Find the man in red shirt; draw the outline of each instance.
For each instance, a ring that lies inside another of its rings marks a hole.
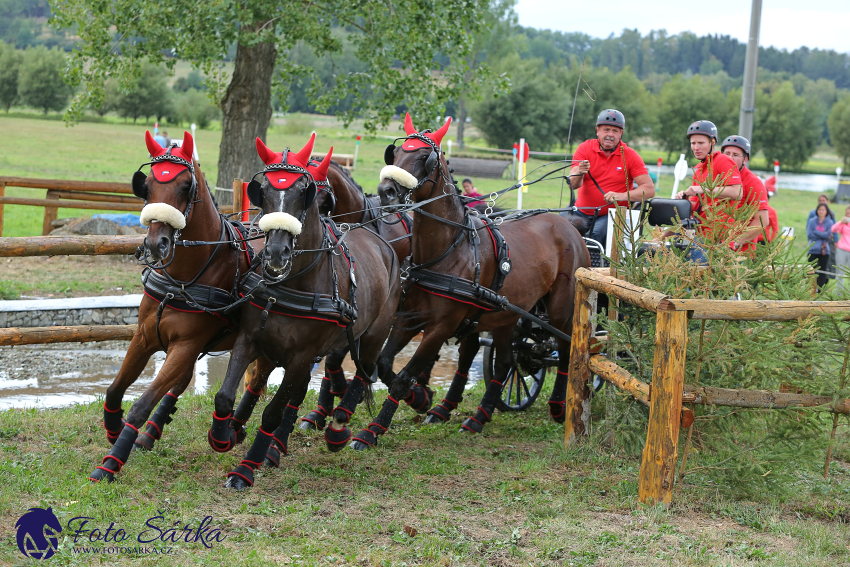
[[[654,185],[640,156],[621,140],[625,125],[623,113],[609,108],[598,115],[596,128],[597,138],[583,142],[574,153],[570,173],[571,185],[577,192],[576,204],[581,214],[595,221],[587,236],[605,245],[608,226],[607,211],[617,203],[627,206],[631,202],[640,202],[652,198],[655,194]],[[632,188],[636,182],[637,188]]]
[[[747,168],[750,155],[751,145],[747,139],[741,136],[734,135],[726,138],[721,145],[721,150],[723,154],[731,158],[739,169],[742,183],[743,194],[736,207],[755,206],[756,210],[748,225],[750,228],[736,239],[733,244],[734,248],[744,250],[751,248],[750,242],[754,242],[762,235],[763,227],[766,229],[770,226],[769,210],[767,192],[761,180]]]
[[[707,235],[715,228],[722,229],[722,226],[712,227],[706,215],[708,209],[724,200],[739,200],[742,195],[742,185],[740,173],[736,164],[732,159],[715,150],[717,139],[717,128],[711,121],[701,120],[693,123],[689,126],[687,134],[693,154],[700,162],[694,167],[693,184],[684,191],[677,194],[677,198],[689,198],[692,204],[692,208],[702,220],[699,230],[700,234]],[[723,186],[715,189],[713,194],[702,197],[705,193],[700,183],[704,183],[708,178],[710,174],[713,181],[723,180]]]

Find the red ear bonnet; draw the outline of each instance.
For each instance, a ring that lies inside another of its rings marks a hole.
[[[175,161],[165,160],[152,165],[151,169],[157,182],[163,183],[170,182],[178,175],[188,168],[183,164]],[[181,146],[172,149],[171,155],[185,160],[191,163],[193,159],[194,140],[189,132],[184,131],[184,137]],[[167,153],[167,148],[162,148],[158,142],[151,136],[149,131],[146,131],[145,139],[148,150],[152,157],[158,157]]]
[[[318,165],[309,164],[308,169],[316,182],[327,181],[327,175],[333,152],[333,148],[332,146],[325,157]]]
[[[435,132],[422,134],[426,137],[430,139],[439,147],[443,138],[447,132],[451,122],[451,118],[448,118],[443,126]],[[423,148],[431,147],[427,143],[416,138],[410,138],[403,141],[402,148],[405,151],[414,151]],[[408,136],[417,132],[413,126],[411,118],[409,114],[406,114],[404,126],[405,132]]]
[[[290,188],[303,174],[284,170],[269,171],[265,174],[272,186],[276,189],[282,190]],[[298,152],[288,152],[287,157],[287,164],[303,168],[308,170],[308,164],[315,140],[315,131],[306,145]],[[283,158],[284,152],[273,152],[257,137],[256,144],[258,154],[266,165],[279,164],[283,162]]]

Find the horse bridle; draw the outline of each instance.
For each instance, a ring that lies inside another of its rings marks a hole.
[[[260,209],[260,218],[263,214],[262,204],[263,200],[262,182],[256,180],[257,176],[276,171],[286,171],[308,177],[309,182],[305,189],[304,206],[298,220],[303,225],[307,212],[317,196],[319,189],[319,185],[308,170],[299,166],[287,163],[288,159],[289,148],[285,148],[283,154],[281,163],[267,164],[265,168],[252,176],[246,191],[251,204]],[[262,259],[260,268],[265,281],[272,284],[280,283],[288,278],[292,265],[291,258],[283,274],[279,276],[274,276],[267,272],[265,256],[267,238],[259,255]],[[292,255],[297,255],[296,247],[298,236],[293,234]],[[335,207],[335,197],[330,189],[330,185],[325,181],[328,193],[333,196],[333,204]],[[278,191],[285,191],[284,188]]]
[[[422,132],[415,132],[403,138],[398,138],[385,149],[384,158],[386,165],[394,165],[395,157],[395,153],[397,148],[396,143],[400,140],[416,139],[425,143],[430,147],[431,151],[426,159],[425,166],[425,174],[421,179],[417,179],[417,185],[412,188],[405,187],[405,204],[411,204],[410,197],[413,193],[423,186],[425,182],[429,181],[436,186],[437,178],[442,176],[447,186],[453,187],[453,183],[445,176],[439,159],[440,153],[440,148],[435,142],[423,134],[431,131],[425,130]],[[390,180],[395,184],[400,195],[402,192],[397,181]],[[432,180],[431,175],[436,171],[438,175]],[[415,151],[424,148],[417,148]]]
[[[183,213],[185,225],[188,225],[188,219],[194,204],[201,202],[198,193],[198,183],[193,162],[172,154],[172,150],[178,146],[172,143],[167,149],[166,153],[153,158],[148,162],[141,164],[132,177],[132,190],[134,195],[144,200],[146,205],[148,204],[148,189],[146,185],[147,175],[141,171],[143,167],[166,161],[185,166],[191,175],[191,185],[189,191],[187,205]],[[154,265],[144,260],[145,264],[154,269],[163,269],[169,266],[174,259],[175,252],[181,237],[181,229],[175,228],[172,246],[171,259],[165,264]],[[159,182],[154,175],[154,182],[161,184],[172,182],[184,172],[180,171],[171,181]]]

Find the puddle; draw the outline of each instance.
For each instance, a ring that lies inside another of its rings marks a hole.
[[[111,341],[97,345],[93,343],[82,348],[66,344],[54,345],[33,345],[13,347],[0,347],[0,409],[32,407],[41,408],[63,407],[79,403],[89,403],[103,396],[119,370],[129,341]],[[196,364],[194,377],[187,391],[200,393],[217,390],[224,377],[229,360],[229,352],[218,356],[207,356]],[[456,369],[458,349],[454,344],[443,346],[440,357],[433,370],[431,384],[436,387],[448,387]],[[148,363],[144,371],[126,393],[125,400],[137,399],[152,382],[165,360],[165,353],[157,353]],[[394,368],[397,372],[405,365],[419,344],[417,338],[403,350],[396,359]],[[475,359],[469,374],[468,388],[481,379],[483,346]],[[324,373],[324,362],[314,367],[309,388],[318,391]],[[279,385],[283,377],[283,369],[275,369],[270,378],[269,385]],[[347,377],[353,376],[355,369],[349,358],[343,364]],[[375,389],[386,389],[382,382],[377,382]]]

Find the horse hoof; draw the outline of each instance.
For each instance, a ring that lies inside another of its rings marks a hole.
[[[137,438],[134,443],[132,450],[135,451],[139,450],[144,451],[149,451],[153,450],[155,439],[146,432],[142,432]]]
[[[355,439],[350,445],[352,449],[359,452],[368,450],[373,447],[359,440]]]
[[[319,431],[324,429],[326,424],[325,417],[315,411],[310,413],[306,416],[302,417],[301,422],[299,426],[302,431]]]
[[[424,421],[425,424],[436,424],[448,422],[451,418],[451,413],[441,405],[436,405],[433,409],[429,410],[428,414]]]
[[[460,432],[474,433],[475,434],[483,432],[483,425],[478,421],[472,417],[465,420],[461,426]]]
[[[249,488],[253,486],[244,479],[238,476],[229,476],[224,487],[236,490],[241,490]]]
[[[350,439],[352,435],[349,427],[345,426],[340,430],[335,429],[331,424],[325,431],[325,439],[328,450],[332,452],[337,452],[343,449]]]
[[[115,480],[115,476],[113,472],[109,471],[102,467],[98,467],[89,475],[88,479],[93,482],[99,482],[105,480],[110,483]]]
[[[271,468],[279,468],[280,464],[280,460],[281,452],[278,448],[275,443],[272,443],[269,448],[266,456],[264,460],[264,466]],[[286,452],[284,450],[284,455]]]

